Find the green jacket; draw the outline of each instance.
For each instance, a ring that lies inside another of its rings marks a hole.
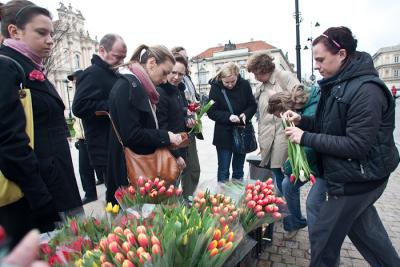
[[[303,109],[298,112],[302,115],[309,116],[314,115],[316,110],[320,95],[320,88],[316,85],[312,85],[309,89],[309,98]],[[319,177],[319,173],[317,165],[317,161],[316,154],[314,150],[308,147],[304,147],[304,150],[310,167],[315,177]],[[285,174],[289,176],[292,172],[292,168],[290,164],[289,160],[287,160],[284,165],[284,170]]]

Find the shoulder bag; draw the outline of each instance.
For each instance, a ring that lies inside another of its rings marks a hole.
[[[33,150],[34,146],[34,131],[33,118],[32,101],[31,94],[30,90],[26,88],[25,72],[20,64],[15,60],[7,56],[0,55],[1,58],[5,58],[15,63],[22,76],[20,87],[18,92],[21,103],[23,107],[26,118],[26,126],[25,130],[30,140],[29,145]],[[0,170],[0,207],[2,207],[13,203],[17,201],[23,197],[23,194],[21,190],[18,185],[6,178]]]
[[[252,124],[250,120],[249,123],[244,125],[237,126],[233,126],[233,130],[232,132],[233,138],[232,149],[234,153],[244,154],[252,152],[256,150],[257,148],[257,141],[256,141],[254,129]],[[231,114],[234,115],[233,109],[230,102],[228,97],[227,96],[225,89],[221,89]]]

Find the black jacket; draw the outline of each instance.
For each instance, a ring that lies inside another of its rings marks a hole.
[[[111,91],[110,96],[110,114],[121,137],[123,144],[138,154],[149,154],[154,152],[156,148],[167,146],[170,144],[168,132],[164,130],[157,130],[155,121],[151,109],[148,96],[139,81],[132,75],[127,74],[118,79]],[[123,150],[113,129],[111,128],[109,142],[109,153],[107,169],[107,173],[108,179],[106,179],[107,187],[106,199],[115,203],[114,194],[116,189],[120,186],[128,184],[127,174]]]
[[[53,85],[47,79],[43,81],[32,81],[28,79],[29,75],[35,68],[31,60],[18,52],[6,46],[1,46],[0,54],[13,58],[21,65],[25,72],[27,88],[31,90],[34,128],[34,151],[28,145],[29,141],[25,131],[25,115],[17,94],[18,89],[21,78],[21,74],[14,63],[0,57],[0,118],[0,169],[8,179],[12,180],[20,187],[32,210],[38,210],[52,202],[58,211],[66,211],[82,206],[74,173],[72,161],[67,138],[66,124],[64,116],[64,104]]]
[[[246,116],[246,124],[251,123],[250,122],[256,111],[257,105],[249,82],[238,75],[238,79],[236,85],[231,90],[224,87],[221,81],[210,80],[211,87],[209,95],[209,98],[215,101],[214,105],[209,109],[208,114],[209,118],[215,121],[213,144],[218,147],[229,149],[232,149],[232,136],[233,126],[239,124],[230,122],[229,118],[231,114],[221,89],[225,89],[227,95],[233,108],[234,114],[238,116],[243,112]]]
[[[82,121],[88,146],[89,157],[93,166],[107,166],[107,150],[110,126],[109,118],[105,117],[100,117],[95,115],[96,111],[109,111],[109,94],[118,77],[117,73],[104,61],[98,55],[93,55],[91,62],[93,62],[91,66],[84,70],[79,79],[76,86],[77,90],[73,102],[72,109],[75,116],[82,119]]]
[[[157,90],[160,95],[159,102],[157,105],[157,116],[160,129],[163,129],[175,133],[184,132],[186,131],[187,107],[188,103],[184,94],[185,86],[182,82],[178,87],[174,86],[167,82],[157,87]],[[171,152],[176,158],[181,157],[186,160],[187,152],[187,148],[182,148],[175,150],[171,150]]]
[[[357,52],[336,76],[319,81],[321,88],[321,97],[317,109],[315,117],[306,117],[302,118],[300,127],[306,130],[301,139],[301,144],[312,148],[319,153],[324,178],[328,180],[330,194],[337,195],[348,195],[367,192],[379,186],[386,181],[390,174],[397,166],[399,162],[399,155],[394,142],[393,133],[395,120],[395,108],[393,98],[385,85],[378,77],[377,71],[375,70],[371,56],[366,53]]]

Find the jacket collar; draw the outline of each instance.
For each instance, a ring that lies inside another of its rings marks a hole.
[[[276,81],[276,71],[274,70],[271,75],[269,79],[266,83],[268,83],[274,85],[275,85]]]
[[[94,54],[92,57],[91,62],[93,65],[99,66],[98,67],[107,71],[115,75],[117,75],[117,72],[113,70],[111,65],[110,65],[102,59],[98,55]]]
[[[9,47],[5,46],[1,46],[0,49],[1,54],[3,54],[12,58],[19,62],[23,68],[25,73],[27,88],[33,90],[37,91],[41,91],[48,94],[53,97],[58,101],[60,105],[65,108],[64,104],[60,96],[52,83],[48,79],[45,74],[45,79],[43,82],[33,81],[29,80],[29,75],[32,71],[36,69],[35,66],[30,59],[23,55],[17,51]],[[44,85],[37,86],[38,83],[42,83]]]

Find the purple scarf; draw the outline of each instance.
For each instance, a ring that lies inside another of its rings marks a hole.
[[[142,84],[152,104],[155,105],[159,102],[159,94],[156,90],[155,86],[151,80],[149,76],[143,67],[138,63],[133,63],[128,65],[128,69],[133,73],[135,74]]]
[[[13,49],[22,54],[31,60],[35,67],[39,70],[43,72],[45,72],[45,68],[43,64],[43,59],[26,44],[25,42],[9,38],[6,38],[3,43],[3,45],[7,46]]]

